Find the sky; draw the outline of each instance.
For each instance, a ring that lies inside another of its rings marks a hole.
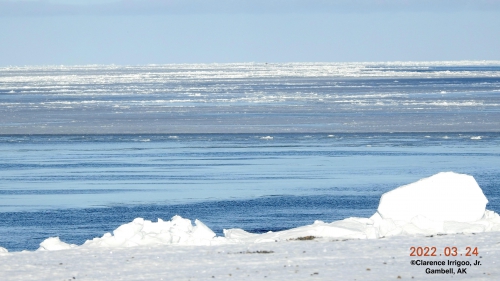
[[[180,63],[280,62],[342,62],[377,61],[500,60],[500,0],[215,0],[0,0],[0,66],[108,64],[126,65]]]

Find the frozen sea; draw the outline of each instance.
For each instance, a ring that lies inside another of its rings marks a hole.
[[[139,217],[151,220],[168,219],[175,215],[202,221],[220,236],[223,229],[239,228],[258,233],[288,229],[321,220],[328,222],[354,216],[369,217],[376,211],[381,194],[397,187],[445,170],[473,175],[489,200],[487,209],[500,212],[499,184],[500,176],[500,62],[445,62],[240,64],[117,66],[80,66],[0,67],[0,245],[12,251],[33,250],[46,238],[57,236],[66,242],[80,244]]]

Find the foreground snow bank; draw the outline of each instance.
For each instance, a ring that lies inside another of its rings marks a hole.
[[[382,195],[377,212],[371,218],[349,218],[339,221],[328,223],[317,221],[313,224],[284,231],[255,234],[239,229],[224,230],[224,237],[216,237],[215,233],[200,221],[196,219],[194,227],[190,220],[175,216],[169,221],[158,219],[157,223],[140,218],[119,227],[111,233],[106,233],[100,238],[95,238],[84,243],[81,247],[109,247],[114,248],[144,245],[162,245],[169,244],[192,245],[209,245],[270,242],[318,237],[340,239],[374,239],[382,237],[404,235],[422,235],[487,232],[492,231],[500,231],[500,216],[494,212],[484,209],[488,201],[472,176],[450,172],[444,172],[395,189]],[[39,250],[58,250],[75,248],[77,245],[67,244],[56,238],[49,238],[41,243]]]
[[[144,246],[117,249],[80,247],[66,251],[41,251],[0,254],[0,281],[50,280],[67,280],[84,281],[107,280],[189,280],[193,281],[222,280],[230,281],[241,280],[291,281],[371,280],[448,280],[452,281],[463,280],[485,281],[500,280],[500,268],[498,264],[500,257],[500,232],[485,232],[487,233],[441,235],[430,238],[423,236],[402,236],[389,239],[356,239],[333,241],[329,239],[315,239],[311,241],[285,241],[274,243],[244,243],[209,246],[175,247],[170,245]],[[438,270],[443,266],[415,266],[409,262],[414,259],[428,261],[459,262],[452,266],[445,266],[444,269],[454,268],[454,273],[463,268],[467,268],[467,274],[457,274],[449,275],[441,274],[431,275],[426,273],[427,268]],[[436,247],[437,257],[410,257],[411,247],[428,246]],[[445,257],[446,249],[457,247],[458,257]],[[478,248],[478,255],[465,256],[467,247]],[[461,266],[465,262],[474,264],[479,261],[479,266]]]

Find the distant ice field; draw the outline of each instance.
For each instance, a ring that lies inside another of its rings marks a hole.
[[[272,64],[259,63],[154,65],[142,66],[72,66],[8,67],[0,68],[0,134],[61,134],[228,133],[342,132],[478,132],[498,131],[500,116],[500,61],[460,61],[456,62],[335,63],[294,63]]]

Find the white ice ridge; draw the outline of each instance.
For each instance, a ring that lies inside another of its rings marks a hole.
[[[64,243],[57,237],[48,238],[40,244],[39,250],[56,250],[69,249],[77,247],[107,247],[111,248],[128,247],[143,245],[163,245],[167,244],[188,245],[209,245],[270,242],[289,240],[309,236],[338,239],[376,239],[382,237],[401,235],[424,235],[500,231],[500,217],[497,213],[484,209],[488,201],[472,176],[450,172],[443,172],[407,185],[399,187],[382,195],[377,212],[371,218],[360,218],[354,217],[328,223],[317,221],[312,224],[284,231],[255,234],[239,229],[224,230],[224,237],[217,237],[214,232],[201,222],[196,219],[194,227],[190,220],[175,215],[169,222],[158,219],[157,223],[140,218],[119,227],[111,233],[106,233],[102,237],[87,241],[81,246]]]

